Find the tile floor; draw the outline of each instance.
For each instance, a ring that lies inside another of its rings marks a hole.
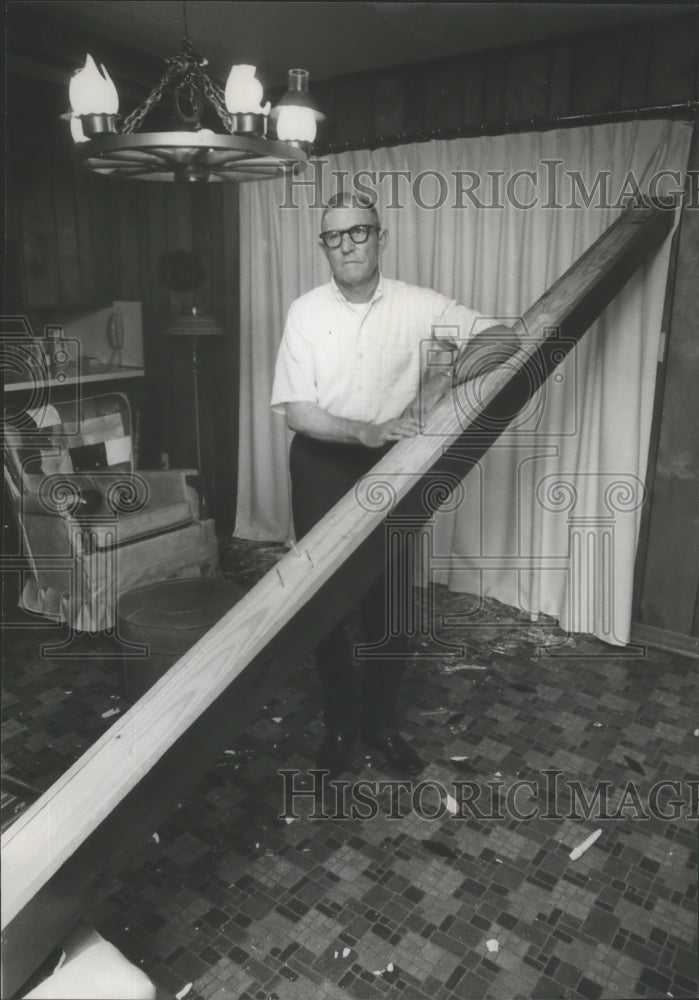
[[[233,734],[225,753],[151,840],[136,847],[131,866],[98,897],[85,917],[152,978],[161,996],[232,1000],[463,1000],[533,998],[697,997],[697,891],[696,858],[697,772],[696,661],[655,650],[631,657],[588,637],[567,638],[551,621],[526,622],[510,608],[435,588],[437,636],[467,646],[461,655],[438,656],[431,640],[415,643],[415,657],[404,684],[405,732],[428,762],[420,790],[370,784],[391,779],[379,762],[358,751],[350,781],[365,781],[338,801],[327,788],[324,805],[336,818],[314,818],[314,797],[297,797],[285,819],[283,769],[297,769],[295,790],[310,790],[314,751],[322,733],[315,673],[307,662],[243,733]],[[127,707],[121,698],[118,668],[112,660],[82,665],[38,656],[38,646],[48,635],[11,610],[20,627],[6,632],[3,677],[3,771],[46,789],[114,721],[102,713]],[[241,543],[227,551],[227,572],[240,583],[252,584],[280,555],[279,547]],[[577,861],[568,853],[597,828],[603,834]]]

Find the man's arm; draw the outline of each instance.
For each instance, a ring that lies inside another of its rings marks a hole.
[[[358,444],[372,448],[378,448],[389,442],[415,436],[419,431],[418,421],[412,416],[404,416],[378,424],[352,420],[334,416],[313,402],[286,402],[286,417],[288,426],[293,430],[322,441]]]
[[[501,324],[497,324],[479,333],[464,344],[435,338],[434,343],[436,350],[443,350],[450,345],[457,353],[453,366],[453,372],[449,372],[440,366],[429,366],[423,376],[417,396],[403,413],[403,417],[415,417],[420,413],[426,413],[451,389],[456,385],[486,373],[497,367],[519,350],[521,342],[516,330],[516,325],[511,328]]]

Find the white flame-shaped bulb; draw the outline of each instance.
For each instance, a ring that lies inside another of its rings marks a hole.
[[[79,116],[73,114],[70,119],[70,132],[73,139],[76,143],[88,141],[88,137],[84,133],[81,120]]]
[[[232,67],[228,77],[225,89],[225,101],[227,110],[231,114],[259,114],[268,115],[271,107],[270,102],[262,105],[263,92],[262,83],[255,77],[256,69],[255,65],[239,64]]]
[[[282,141],[293,141],[313,143],[315,139],[317,129],[315,116],[312,109],[289,105],[283,105],[280,110],[277,122],[277,136]]]
[[[104,66],[98,68],[92,56],[88,54],[84,68],[75,73],[69,84],[69,97],[74,115],[102,114],[114,114],[118,113],[119,101],[118,94],[115,86]]]

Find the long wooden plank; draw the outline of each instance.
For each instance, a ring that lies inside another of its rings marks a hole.
[[[125,862],[132,844],[142,842],[211,763],[332,624],[337,621],[382,568],[384,556],[383,524],[387,509],[369,510],[350,493],[127,713],[123,716],[2,837],[5,997],[18,988],[77,915],[96,881]],[[391,511],[428,519],[421,498],[423,476],[445,471],[462,477],[474,465],[599,314],[672,226],[673,212],[651,207],[631,210],[620,217],[523,317],[531,336],[507,367],[484,376],[478,396],[482,403],[467,413],[463,399],[444,398],[430,414],[423,435],[399,443],[371,472],[391,487],[395,498]]]

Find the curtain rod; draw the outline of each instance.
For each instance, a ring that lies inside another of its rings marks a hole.
[[[696,117],[699,110],[699,101],[693,99],[686,102],[607,111],[514,120],[466,125],[456,128],[435,129],[411,133],[402,132],[389,137],[377,136],[343,142],[317,143],[313,151],[318,155],[353,149],[373,149],[438,139],[468,138],[488,135],[545,130],[559,127],[566,128],[582,124],[599,124],[655,117],[687,115],[690,119]]]

